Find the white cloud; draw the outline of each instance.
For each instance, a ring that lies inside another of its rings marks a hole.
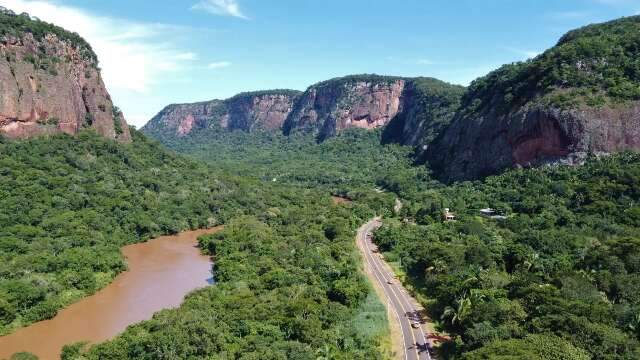
[[[219,62],[213,62],[207,65],[209,66],[206,66],[210,69],[219,69],[229,67],[233,64],[232,63],[227,61],[221,61]]]
[[[42,20],[60,25],[71,31],[77,32],[90,43],[98,56],[104,80],[115,102],[122,107],[127,117],[129,112],[140,112],[132,98],[138,97],[139,101],[144,96],[151,97],[153,89],[162,81],[167,78],[167,73],[173,73],[185,70],[193,60],[197,60],[197,55],[180,48],[171,38],[178,33],[187,29],[164,24],[142,23],[96,15],[74,7],[61,5],[51,0],[3,0],[2,5],[18,13],[25,12]]]
[[[240,7],[236,0],[201,0],[192,7],[192,9],[201,10],[217,15],[237,17],[246,20],[250,19],[240,10]]]

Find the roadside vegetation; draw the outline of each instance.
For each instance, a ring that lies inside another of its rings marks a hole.
[[[286,138],[271,134],[249,135],[237,132],[208,143],[195,141],[172,145],[178,150],[218,165],[222,168],[269,182],[284,183],[293,188],[324,188],[370,206],[388,202],[397,196],[404,204],[400,213],[394,216],[387,206],[378,206],[386,217],[386,225],[377,232],[376,240],[389,259],[398,263],[440,327],[453,337],[441,347],[443,358],[485,359],[514,356],[550,359],[630,359],[638,357],[640,295],[640,270],[635,259],[640,257],[640,216],[640,155],[630,154],[590,159],[585,167],[551,167],[516,170],[480,181],[460,183],[446,186],[430,178],[425,168],[412,166],[409,148],[379,145],[380,133],[352,130],[319,145],[311,138]],[[490,219],[479,215],[483,208],[492,208],[505,218]],[[445,207],[457,214],[457,222],[443,223],[442,218]]]
[[[583,167],[552,167],[528,170],[516,170],[478,182],[457,184],[449,187],[440,186],[417,192],[405,192],[405,205],[397,219],[389,219],[376,234],[376,242],[391,260],[399,261],[410,282],[422,296],[431,300],[426,304],[432,316],[454,339],[442,347],[444,358],[491,359],[505,357],[556,359],[634,359],[640,357],[640,296],[640,241],[640,154],[622,154],[617,156],[591,160]],[[481,216],[479,210],[490,207],[506,217],[493,219]],[[458,221],[442,222],[445,207],[456,213]]]

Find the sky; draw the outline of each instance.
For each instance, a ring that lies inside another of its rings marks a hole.
[[[640,14],[640,0],[270,0],[0,0],[0,4],[19,13],[24,12],[79,33],[89,41],[98,55],[104,80],[116,104],[122,108],[129,123],[141,127],[165,106],[171,104],[227,98],[244,91],[290,88],[302,90],[317,82],[344,75],[368,73],[403,76],[427,76],[464,85],[504,64],[533,57],[550,47],[567,31],[587,24]]]

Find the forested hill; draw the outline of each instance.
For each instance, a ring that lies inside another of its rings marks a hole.
[[[640,55],[640,15],[597,24],[572,31],[561,38],[557,45],[531,60],[524,62],[506,65],[491,73],[474,81],[463,98],[461,108],[452,124],[430,149],[428,157],[432,167],[446,180],[472,179],[496,173],[515,166],[528,166],[552,163],[580,164],[591,153],[601,154],[640,149],[640,72],[637,59]]]

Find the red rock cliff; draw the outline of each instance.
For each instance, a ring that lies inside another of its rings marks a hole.
[[[73,45],[69,41],[59,39],[55,34],[48,34],[38,41],[28,32],[19,37],[8,36],[0,37],[0,133],[10,138],[26,138],[34,136],[59,133],[76,134],[81,128],[92,128],[105,137],[128,143],[131,139],[127,124],[119,110],[115,108],[102,80],[96,61],[86,55],[86,50]]]
[[[153,136],[162,138],[167,137],[183,137],[203,129],[217,127],[224,130],[240,130],[250,132],[258,130],[278,130],[282,128],[283,124],[291,111],[294,104],[300,93],[292,90],[271,90],[259,92],[239,94],[227,100],[216,100],[198,103],[170,105],[164,109],[143,127],[142,131]]]
[[[402,110],[402,96],[405,88],[406,80],[399,78],[363,75],[330,80],[310,87],[301,97],[285,124],[284,130],[286,134],[297,131],[312,132],[318,135],[320,140],[333,136],[343,130],[350,128],[359,128],[372,129],[384,127]]]

